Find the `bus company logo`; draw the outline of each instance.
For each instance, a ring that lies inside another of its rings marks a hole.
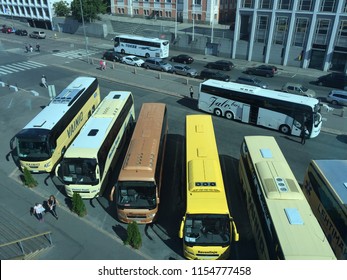
[[[203,254],[207,255],[212,254],[218,254],[218,252],[216,251],[202,251],[198,250],[198,254]]]
[[[79,127],[83,120],[83,112],[82,112],[77,116],[79,117],[75,118],[73,122],[67,130],[68,138],[70,138],[74,133],[78,127]]]
[[[44,168],[47,168],[51,166],[51,162],[47,162],[49,163],[44,164]]]
[[[129,48],[133,48],[135,49],[138,47],[136,45],[130,44],[125,44],[125,46]]]
[[[236,108],[240,107],[237,102],[224,99],[224,101],[220,101],[217,97],[211,97],[209,101],[210,103],[208,107],[210,107],[209,108],[213,106],[223,108],[231,109],[232,107],[236,107]]]

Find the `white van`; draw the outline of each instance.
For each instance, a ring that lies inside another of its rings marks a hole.
[[[347,106],[347,91],[339,90],[332,90],[328,95],[326,99],[328,99],[326,100],[334,105],[340,105]]]

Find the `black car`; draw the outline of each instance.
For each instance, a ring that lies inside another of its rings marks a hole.
[[[175,62],[187,64],[189,64],[193,63],[194,60],[191,56],[183,54],[182,54],[175,56],[171,57],[170,61]]]
[[[29,33],[25,30],[23,29],[19,29],[15,31],[15,34],[21,36],[27,36],[28,34]]]
[[[235,67],[233,63],[229,61],[225,60],[217,60],[219,61],[211,62],[207,63],[206,66],[208,68],[218,69],[220,70],[229,71],[233,68]]]
[[[220,72],[211,70],[209,69],[205,69],[201,71],[199,77],[200,78],[205,80],[206,79],[213,79],[227,82],[230,81],[230,76]]]
[[[106,59],[107,60],[116,62],[120,62],[120,61],[122,57],[122,55],[121,54],[116,52],[112,50],[109,50],[105,51],[102,57],[102,59]]]
[[[347,90],[347,75],[346,75],[342,73],[336,73],[334,72],[327,75],[319,77],[317,80],[317,84],[335,88],[343,89]]]
[[[251,75],[256,75],[268,77],[273,77],[276,73],[277,75],[277,67],[270,65],[260,65],[260,66],[248,68],[246,69],[245,73]]]

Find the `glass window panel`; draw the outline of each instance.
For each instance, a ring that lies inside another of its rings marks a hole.
[[[278,9],[282,9],[287,10],[291,9],[291,2],[293,1],[289,0],[279,0],[278,3]]]
[[[308,27],[309,23],[309,19],[307,18],[297,18],[296,21],[295,29],[293,39],[292,45],[297,46],[303,46],[307,36]]]
[[[242,3],[242,7],[245,8],[253,8],[253,1],[251,0],[243,0]]]
[[[320,11],[330,12],[334,12],[336,8],[337,2],[334,0],[322,0],[321,2]]]
[[[311,11],[313,10],[313,4],[314,4],[312,0],[300,0],[299,3],[298,10]]]
[[[314,43],[317,44],[326,44],[327,42],[327,38],[330,25],[330,20],[326,19],[318,19],[315,34]]]
[[[340,23],[338,34],[336,41],[336,45],[338,46],[345,47],[347,46],[347,20],[342,20]]]
[[[269,17],[267,16],[258,16],[257,23],[256,38],[256,42],[263,43],[264,43],[267,41],[268,27],[268,23]]]
[[[259,3],[259,8],[262,9],[272,9],[272,6],[273,0],[260,0]]]

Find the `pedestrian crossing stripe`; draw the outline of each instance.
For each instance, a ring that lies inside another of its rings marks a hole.
[[[0,66],[0,75],[5,75],[22,71],[25,71],[31,69],[43,67],[47,66],[47,65],[40,63],[32,61],[26,61],[24,62],[18,62]]]
[[[94,54],[99,52],[99,50],[88,50],[88,54],[87,51],[84,49],[78,49],[76,50],[72,50],[63,52],[59,52],[52,54],[55,56],[63,57],[67,58],[72,59],[80,58],[85,56]]]

